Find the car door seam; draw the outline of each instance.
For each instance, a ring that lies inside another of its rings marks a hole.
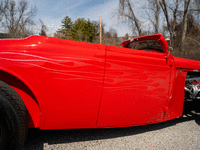
[[[95,127],[96,126],[97,127],[98,120],[100,111],[101,104],[103,93],[104,84],[105,76],[106,65],[107,57],[107,45],[105,48],[105,63],[104,68],[103,81],[102,85],[101,96],[99,106],[97,118]]]

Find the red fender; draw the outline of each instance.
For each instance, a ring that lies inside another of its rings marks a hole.
[[[42,115],[44,113],[40,113],[42,112],[39,104],[37,100],[37,97],[33,89],[25,80],[15,73],[7,69],[0,67],[0,80],[6,83],[14,89],[20,96],[23,100],[27,108],[29,117],[29,128],[36,128],[41,127],[43,122]]]

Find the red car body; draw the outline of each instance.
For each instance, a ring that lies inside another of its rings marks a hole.
[[[10,39],[0,40],[1,47],[0,50],[0,79],[16,90],[23,100],[27,108],[29,116],[29,128],[52,129],[93,128],[107,128],[131,126],[136,126],[160,122],[176,118],[182,115],[184,99],[184,90],[187,72],[200,72],[200,62],[171,56],[168,50],[168,46],[163,36],[158,34],[136,38],[134,40],[142,41],[147,40],[155,40],[159,42],[162,47],[163,52],[137,50],[126,48],[127,44],[132,42],[130,40],[124,41],[121,47],[110,46],[81,42],[38,36],[31,36],[25,39]]]

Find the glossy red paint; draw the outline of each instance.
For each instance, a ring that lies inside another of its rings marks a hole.
[[[171,70],[171,74],[169,93],[168,99],[165,108],[166,106],[166,110],[165,112],[166,114],[164,118],[164,121],[176,118],[180,116],[182,116],[183,106],[185,93],[184,92],[185,83],[187,72],[180,69],[174,68],[174,66]]]
[[[168,93],[170,77],[170,67],[167,63],[165,58],[166,54],[164,53],[145,52],[141,55],[137,55],[137,50],[126,49],[126,53],[119,52],[121,48],[114,47],[110,46],[107,50],[106,66],[105,73],[105,77],[102,97],[99,115],[98,122],[97,126],[101,127],[108,126],[127,126],[143,124],[157,122],[162,120],[164,116],[164,107],[166,103],[168,97]]]
[[[35,97],[33,93],[34,89],[25,81],[16,74],[13,72],[8,71],[10,70],[4,69],[0,67],[0,74],[1,80],[5,82],[11,86],[14,90],[18,92],[21,97],[24,101],[24,102],[27,107],[29,114],[29,127],[34,128],[40,127],[39,121],[40,119],[40,112],[41,112],[36,98]]]
[[[176,72],[176,80],[174,86],[175,86],[175,90],[173,91],[172,100],[173,98],[172,102],[173,100],[173,105],[170,106],[171,110],[170,115],[170,119],[173,119],[177,117],[178,116],[182,116],[183,106],[184,102],[183,100],[185,95],[184,90],[186,78],[187,73],[186,71],[178,70]]]
[[[34,90],[37,95],[35,95],[41,110],[40,115],[41,129],[73,128],[95,128],[102,90],[105,61],[105,46],[87,43],[56,39],[48,37],[33,36],[26,39],[20,40],[1,40],[1,46],[2,44],[0,55],[0,63],[2,68],[6,68],[16,74],[30,85]]]
[[[153,35],[136,38],[136,40],[157,40],[162,45],[163,53],[129,49],[124,47],[132,41],[128,40],[122,43],[123,47],[117,47],[58,39],[49,37],[33,36],[23,39],[0,40],[1,47],[0,50],[0,80],[2,80],[11,86],[17,91],[24,101],[29,113],[29,127],[44,129],[58,129],[81,128],[102,128],[141,125],[159,122],[179,117],[182,113],[184,94],[184,87],[187,70],[200,70],[200,63],[196,61],[172,57],[168,51],[168,47],[167,43],[162,35]]]
[[[200,63],[194,60],[191,60],[177,57],[173,57],[175,63],[173,64],[175,64],[174,67],[177,68],[188,69],[188,70],[192,69],[193,70],[198,69],[196,70],[200,69]]]

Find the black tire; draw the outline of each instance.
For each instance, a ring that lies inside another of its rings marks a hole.
[[[26,135],[27,135],[28,125],[28,119],[27,110],[25,105],[23,101],[19,95],[15,90],[5,83],[1,81],[0,82],[0,150],[21,150],[25,141]]]

